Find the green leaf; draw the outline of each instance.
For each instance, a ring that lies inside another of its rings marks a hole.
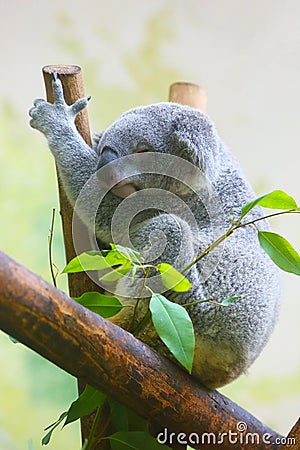
[[[129,428],[130,431],[148,431],[148,427],[149,425],[148,421],[144,418],[138,415],[136,412],[129,408],[127,408],[127,409]]]
[[[67,413],[67,418],[64,426],[84,416],[89,414],[93,411],[98,407],[102,405],[106,399],[106,395],[89,385],[86,385],[85,389],[75,401],[71,405]]]
[[[85,252],[76,257],[71,260],[63,270],[62,273],[70,273],[81,272],[89,270],[101,270],[110,268],[111,266],[107,261],[105,257],[103,257],[101,253],[92,251],[90,252]]]
[[[231,303],[235,302],[241,298],[240,296],[233,296],[235,297],[231,297],[224,300],[220,303],[219,303],[220,305],[225,307],[230,305]]]
[[[54,428],[48,432],[43,438],[42,441],[42,445],[47,445],[50,441],[52,434],[54,430]]]
[[[112,450],[148,450],[169,450],[169,447],[158,443],[158,441],[148,433],[143,431],[131,431],[129,432],[119,431],[107,437],[110,441]]]
[[[129,272],[132,267],[132,263],[128,261],[126,261],[128,262],[120,267],[120,268],[112,270],[99,278],[101,281],[105,281],[110,282],[116,281],[122,278]]]
[[[116,249],[112,249],[114,250],[109,250],[106,255],[105,258],[107,262],[110,266],[121,265],[125,264],[132,261],[131,260],[129,256],[128,256]]]
[[[117,244],[117,245],[111,243],[110,245],[112,249],[113,250],[117,251],[127,257],[127,259],[131,261],[131,262],[140,263],[140,254],[139,252],[128,247],[125,247]]]
[[[258,238],[261,246],[264,250],[269,256],[275,264],[283,270],[287,272],[295,274],[300,276],[300,256],[297,252],[287,240],[283,237],[275,233],[263,231],[258,231]]]
[[[129,408],[115,400],[111,398],[107,398],[110,406],[111,417],[111,421],[114,426],[115,429],[119,431],[129,431],[128,412]]]
[[[56,427],[64,420],[68,413],[65,410],[60,416],[58,420],[45,428],[44,431],[50,429],[48,433],[43,437],[42,441],[42,445],[47,445],[50,441],[52,434]]]
[[[161,275],[163,283],[168,289],[178,292],[185,292],[189,290],[192,286],[188,279],[186,278],[173,267],[169,264],[165,263],[162,263],[157,266],[157,268]]]
[[[296,201],[290,196],[283,191],[279,190],[275,190],[258,198],[243,206],[242,211],[242,218],[251,210],[258,205],[266,208],[275,209],[281,209],[285,210],[296,209],[298,208]]]
[[[54,422],[46,427],[44,430],[45,431],[51,428],[55,427],[61,423],[61,422],[67,415],[67,411],[66,411],[62,413],[61,414],[57,420],[57,421]]]
[[[186,310],[180,305],[170,301],[160,294],[153,294],[149,305],[152,316],[152,320],[157,333],[168,348],[178,361],[191,373],[194,353],[195,341],[193,326],[190,318]]]
[[[130,258],[117,250],[102,251],[105,255],[103,257],[102,253],[94,251],[85,252],[77,256],[70,261],[61,273],[72,273],[85,271],[90,270],[100,270],[109,269],[114,266],[124,265],[129,264]]]
[[[106,295],[96,292],[88,292],[77,298],[74,298],[75,301],[82,305],[86,307],[90,310],[96,313],[105,318],[111,317],[117,314],[123,307],[119,300],[115,297]]]

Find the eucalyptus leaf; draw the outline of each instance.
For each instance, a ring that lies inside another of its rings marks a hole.
[[[128,432],[120,431],[108,436],[111,446],[112,450],[169,450],[169,447],[158,443],[158,441],[147,432],[141,431],[132,431]]]
[[[44,430],[45,431],[51,428],[58,426],[67,415],[67,411],[66,411],[62,413],[61,414],[57,420],[57,421],[54,422],[46,427]]]
[[[54,430],[54,428],[50,430],[42,439],[42,445],[47,445],[50,441],[52,434]]]
[[[129,408],[127,408],[128,420],[129,430],[132,431],[148,431],[148,427],[149,425],[148,421],[144,418],[138,415],[136,412]]]
[[[111,266],[121,265],[126,264],[131,261],[130,257],[129,257],[123,253],[116,249],[114,249],[109,251],[108,251],[106,256],[105,257],[106,262]]]
[[[137,251],[128,247],[125,247],[118,244],[116,245],[111,243],[111,248],[116,251],[117,251],[127,257],[127,259],[131,261],[132,262],[139,263],[140,261],[140,253]]]
[[[229,298],[228,298],[224,300],[220,303],[220,305],[225,307],[230,305],[231,303],[235,302],[241,298],[240,296],[234,296]]]
[[[151,298],[149,306],[151,313],[154,326],[159,336],[178,361],[191,373],[194,354],[195,340],[193,326],[190,318],[185,308],[180,305],[170,301],[160,294],[153,294]]]
[[[63,270],[62,273],[72,273],[81,272],[89,270],[101,270],[110,268],[111,266],[107,261],[105,257],[99,252],[90,251],[92,252],[85,252],[77,256],[70,261]]]
[[[128,261],[126,261],[128,262],[120,267],[121,268],[114,269],[104,275],[100,277],[100,280],[103,281],[112,282],[117,281],[122,278],[130,271],[132,267],[132,263]]]
[[[275,233],[263,231],[258,231],[258,237],[260,245],[278,267],[287,272],[295,274],[300,276],[300,256],[297,252],[287,240],[283,237]]]
[[[88,292],[77,298],[74,298],[75,301],[82,305],[86,307],[90,310],[96,313],[105,318],[111,317],[117,314],[123,307],[119,300],[115,297],[106,295],[96,292]]]
[[[174,267],[166,263],[162,263],[157,266],[157,268],[161,275],[163,283],[167,289],[172,290],[178,292],[185,292],[189,290],[192,286],[188,279],[178,272]]]
[[[119,402],[111,398],[108,398],[109,406],[110,404],[111,421],[114,426],[115,429],[119,431],[129,431],[129,427],[128,414],[129,408],[126,407],[126,406]]]
[[[53,432],[58,425],[64,420],[68,413],[66,411],[62,413],[57,421],[53,423],[46,427],[44,431],[45,431],[49,430],[47,434],[43,437],[42,441],[42,445],[46,445],[49,443]]]
[[[80,418],[89,414],[93,411],[98,407],[102,405],[106,399],[106,395],[89,385],[86,385],[85,389],[75,401],[71,405],[67,413],[67,417],[64,426],[70,423],[75,421]]]
[[[243,206],[242,211],[242,218],[251,210],[256,206],[261,206],[266,208],[275,209],[280,209],[284,210],[297,209],[298,207],[296,201],[290,196],[281,190],[276,190],[257,198],[254,200]]]

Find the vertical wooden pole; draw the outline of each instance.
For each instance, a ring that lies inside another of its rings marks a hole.
[[[57,72],[63,86],[65,100],[68,105],[72,104],[79,98],[85,97],[81,68],[77,66],[69,65],[52,65],[43,67],[43,75],[46,89],[47,101],[53,103],[53,95],[52,86],[53,72]],[[63,229],[66,258],[67,262],[76,256],[72,236],[72,231],[73,209],[64,191],[59,175],[57,170],[61,217]],[[101,291],[100,287],[95,284],[83,271],[82,273],[68,274],[69,293],[71,297],[79,297],[82,293],[92,291]],[[75,122],[77,129],[87,144],[91,146],[91,137],[87,109],[85,109],[78,114]],[[81,419],[81,423],[82,441],[88,437],[94,418],[94,413]],[[86,250],[90,249],[87,229],[76,215],[76,220],[79,225],[83,244],[86,248]],[[105,441],[93,448],[98,450],[103,449],[107,449],[108,442]],[[78,380],[78,387],[80,393],[86,384],[84,380]]]
[[[169,101],[172,102],[179,103],[183,105],[187,105],[194,108],[198,109],[204,112],[206,111],[207,101],[207,96],[205,91],[203,88],[196,84],[185,82],[177,82],[170,85],[169,96]]]
[[[53,65],[43,67],[43,73],[47,97],[47,101],[53,102],[52,82],[53,76],[53,72],[57,72],[63,86],[66,103],[70,105],[80,98],[85,97],[81,70],[79,66]],[[72,236],[72,231],[73,209],[64,191],[58,172],[57,171],[60,206],[60,212],[62,220],[66,258],[67,262],[71,259],[76,256]],[[82,273],[68,275],[69,292],[71,297],[76,297],[87,291],[100,290],[83,271]],[[78,114],[75,123],[78,131],[89,146],[91,144],[91,139],[87,109],[85,109]],[[88,234],[86,228],[76,215],[76,219],[80,224],[81,229],[81,234],[86,240],[85,245],[88,250],[90,246],[88,239]]]

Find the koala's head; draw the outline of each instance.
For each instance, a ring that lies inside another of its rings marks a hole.
[[[110,169],[105,174],[109,179],[103,180],[99,175],[99,182],[105,183],[114,180],[115,184],[110,191],[116,196],[124,198],[137,190],[158,187],[169,190],[180,196],[186,195],[190,189],[183,183],[171,177],[158,174],[159,170],[154,170],[155,174],[145,173],[141,170],[137,170],[135,175],[125,176],[121,169],[122,165],[120,158],[130,155],[136,155],[136,158],[124,159],[124,165],[128,164],[143,168],[142,160],[146,161],[148,153],[158,153],[175,156],[191,163],[195,168],[200,169],[204,179],[199,180],[199,171],[184,174],[190,185],[195,191],[207,178],[212,184],[216,171],[217,137],[215,129],[211,121],[204,113],[192,108],[173,103],[159,103],[148,106],[135,108],[121,115],[103,134],[98,136],[95,148],[99,155],[98,170],[110,163]],[[113,164],[120,161],[120,164]]]

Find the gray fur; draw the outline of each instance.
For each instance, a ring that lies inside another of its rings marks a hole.
[[[209,220],[203,204],[192,190],[187,190],[180,184],[161,176],[155,179],[149,174],[137,176],[132,180],[140,190],[159,186],[181,197],[191,210],[199,228],[199,235],[195,234],[185,219],[184,214],[176,211],[172,214],[149,212],[142,213],[133,222],[130,232],[132,244],[145,254],[149,253],[149,236],[153,230],[161,230],[165,235],[167,244],[158,260],[182,267],[212,242],[211,218],[220,234],[230,226],[229,212],[236,218],[240,215],[242,206],[254,198],[254,193],[236,161],[220,139],[210,119],[203,113],[188,107],[170,103],[161,103],[133,109],[123,114],[107,129],[96,137],[94,148],[90,148],[77,133],[74,123],[75,115],[88,104],[85,98],[69,108],[64,102],[61,84],[58,79],[52,82],[56,103],[52,105],[42,100],[37,100],[30,111],[32,127],[41,131],[46,137],[57,164],[68,197],[74,205],[86,182],[106,161],[104,156],[113,154],[107,148],[112,149],[117,159],[144,147],[163,154],[172,154],[183,158],[202,170],[210,185],[209,189],[203,180],[193,179],[194,190],[208,197],[212,191],[221,202],[222,214],[214,208]],[[256,231],[252,226],[238,230],[226,240],[221,252],[215,255],[220,259],[213,271],[206,257],[186,274],[193,284],[192,290],[184,294],[168,293],[168,297],[179,304],[209,298],[220,301],[232,296],[240,295],[241,299],[226,308],[209,303],[198,304],[188,308],[195,329],[196,345],[193,374],[209,387],[215,388],[230,382],[244,372],[258,356],[272,332],[277,315],[280,293],[279,271],[259,246]],[[110,192],[104,199],[96,219],[96,236],[107,245],[111,240],[111,219],[115,209],[123,200]],[[89,225],[89,208],[96,203],[99,190],[96,179],[92,177],[89,188],[80,211],[83,219]],[[139,337],[163,353],[165,349],[149,325]],[[119,283],[119,292],[123,296],[129,288],[137,290],[130,279],[126,278]],[[129,308],[124,308],[125,314],[117,316],[116,322],[124,326],[130,323]],[[249,220],[263,215],[259,207],[249,213]],[[138,310],[137,319],[141,318],[145,309],[145,300]],[[176,258],[180,246],[185,249],[179,262]],[[268,229],[267,222],[259,222],[259,228]],[[124,299],[124,303],[132,303],[133,299]]]

